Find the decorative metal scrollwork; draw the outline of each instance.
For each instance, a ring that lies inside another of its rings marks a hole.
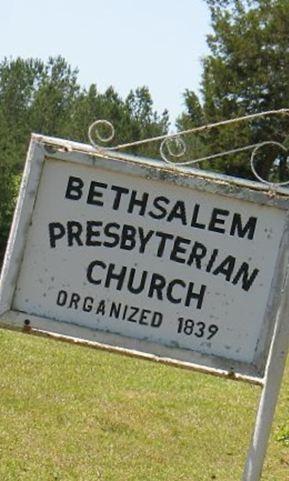
[[[284,186],[289,185],[289,179],[288,181],[280,182],[270,182],[264,179],[260,176],[256,170],[254,162],[255,160],[256,155],[259,149],[266,145],[273,145],[277,146],[282,150],[287,153],[287,148],[282,144],[278,142],[274,141],[265,141],[256,145],[253,150],[251,156],[250,161],[251,169],[256,178],[262,182],[268,185],[277,187],[280,186]],[[288,156],[287,159],[288,161]]]
[[[88,136],[91,144],[97,149],[101,148],[100,147],[94,140],[94,135],[96,136],[97,140],[103,143],[107,143],[114,139],[115,134],[115,130],[114,127],[112,123],[106,120],[95,120],[90,126],[88,132]],[[101,132],[101,130],[108,130],[109,133],[105,136]]]
[[[204,161],[210,161],[222,157],[227,156],[245,151],[251,151],[250,166],[253,174],[259,181],[269,186],[273,189],[279,186],[284,186],[289,185],[289,181],[279,182],[275,182],[264,179],[258,173],[256,169],[256,157],[262,147],[272,145],[287,153],[287,148],[282,144],[276,141],[270,140],[263,141],[255,144],[247,145],[205,156],[194,159],[188,159],[184,161],[178,161],[185,156],[188,149],[184,137],[193,134],[207,132],[215,128],[238,123],[268,116],[285,115],[289,115],[289,109],[285,109],[267,111],[205,125],[171,134],[162,135],[141,140],[117,145],[113,147],[99,145],[99,142],[106,144],[114,139],[115,131],[113,124],[106,120],[97,120],[91,124],[88,131],[88,135],[90,142],[97,151],[112,151],[117,152],[129,148],[156,142],[160,142],[159,152],[163,161],[177,168],[181,166],[194,165]],[[288,162],[289,164],[289,157],[287,157]]]
[[[175,135],[177,136],[168,136],[162,140],[161,144],[160,145],[160,154],[163,160],[168,163],[176,165],[175,164],[175,162],[170,161],[165,152],[166,148],[171,157],[178,159],[184,156],[187,150],[187,146],[185,141],[184,140],[180,135]],[[180,163],[176,164],[179,165]]]

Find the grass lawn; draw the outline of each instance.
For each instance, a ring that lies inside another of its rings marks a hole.
[[[182,481],[240,481],[260,391],[258,387],[173,368],[46,339],[0,330],[1,391],[0,400],[0,481]],[[267,481],[289,481],[289,363],[286,370],[262,480]]]

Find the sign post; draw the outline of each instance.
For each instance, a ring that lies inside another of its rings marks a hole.
[[[243,481],[258,481],[260,480],[274,415],[279,393],[288,350],[289,329],[288,280],[286,276],[286,282],[283,287],[283,298],[279,316],[276,323],[274,336],[266,369],[263,387],[256,418],[255,426],[244,472]]]
[[[267,187],[255,182],[240,180],[186,168],[176,168],[157,161],[104,151],[98,153],[91,146],[35,135],[32,139],[1,278],[0,299],[0,323],[9,328],[23,328],[33,333],[53,336],[114,351],[261,385],[263,390],[251,447],[244,474],[243,481],[258,481],[260,477],[286,357],[289,339],[287,274],[288,270],[289,195],[284,188],[272,194]]]

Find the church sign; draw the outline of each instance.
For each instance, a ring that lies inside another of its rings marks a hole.
[[[176,169],[156,161],[115,154],[96,153],[91,147],[39,136],[33,136],[3,271],[0,304],[2,323],[74,338],[127,353],[250,379],[258,381],[263,376],[282,292],[288,249],[288,199],[285,194],[271,195],[267,188],[256,184],[186,169]]]
[[[60,339],[257,384],[262,388],[253,435],[243,475],[243,481],[259,481],[288,350],[289,334],[289,307],[288,284],[289,247],[288,190],[258,183],[167,164],[149,159],[143,159],[68,141],[33,135],[31,142],[0,280],[0,326]]]

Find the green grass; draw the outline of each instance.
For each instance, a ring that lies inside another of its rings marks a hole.
[[[179,481],[240,481],[261,388],[200,374],[45,339],[0,330],[0,481]],[[285,481],[289,479],[289,365],[287,366],[262,480],[267,481]]]

